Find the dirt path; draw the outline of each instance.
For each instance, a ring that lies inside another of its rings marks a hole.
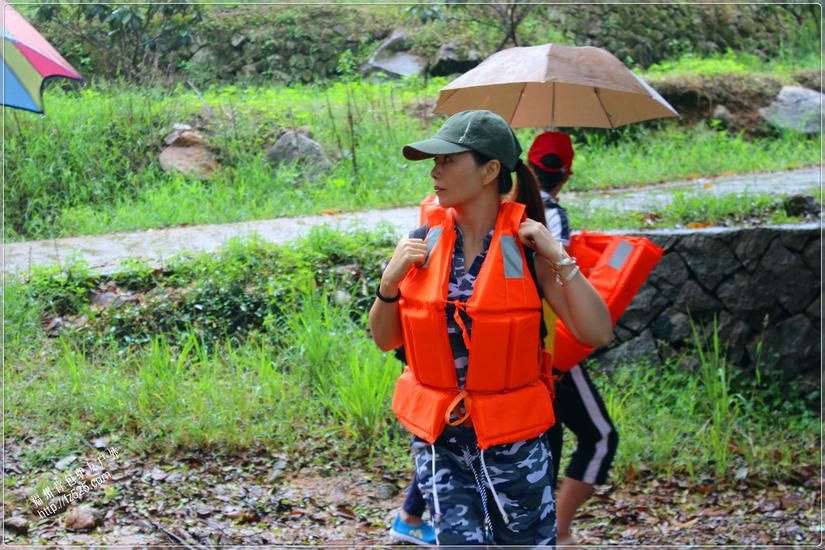
[[[384,473],[390,468],[348,468],[332,463],[313,463],[304,452],[290,457],[263,448],[238,454],[217,455],[201,451],[182,451],[170,457],[148,453],[133,454],[122,448],[114,458],[104,451],[112,446],[104,442],[100,449],[78,454],[70,464],[44,466],[34,471],[28,469],[20,451],[46,443],[30,439],[19,444],[6,440],[6,474],[15,474],[15,481],[6,485],[5,517],[27,518],[28,534],[16,533],[7,526],[3,544],[84,545],[123,545],[130,547],[173,544],[201,548],[229,545],[268,545],[305,544],[322,546],[341,545],[352,547],[389,544],[387,526],[403,500],[406,477]],[[603,486],[583,509],[577,533],[584,544],[627,545],[816,545],[822,539],[820,475],[818,468],[808,467],[789,473],[788,482],[776,483],[747,478],[735,483],[717,483],[712,480],[658,479],[643,475],[624,486]],[[100,451],[104,452],[103,468],[111,478],[62,511],[40,518],[30,501],[38,480],[50,479],[95,460]],[[95,527],[69,530],[80,508],[91,511],[99,519]]]
[[[192,226],[14,243],[7,244],[4,249],[4,271],[10,273],[25,273],[34,265],[64,264],[71,255],[78,254],[86,259],[93,270],[104,274],[114,272],[122,259],[129,257],[146,258],[154,267],[162,267],[165,260],[182,251],[212,251],[224,245],[229,238],[257,232],[265,240],[281,244],[306,235],[312,227],[327,224],[341,229],[362,227],[373,227],[382,222],[387,223],[402,233],[418,225],[418,208],[398,208],[333,215],[320,215],[224,224]],[[666,183],[640,188],[568,194],[564,200],[569,204],[580,203],[592,209],[606,208],[629,211],[670,203],[675,192],[689,192],[719,194],[744,192],[793,194],[821,188],[821,167],[817,166],[790,171],[762,173]]]

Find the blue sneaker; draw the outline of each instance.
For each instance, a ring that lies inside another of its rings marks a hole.
[[[436,539],[435,531],[430,522],[424,520],[421,525],[415,526],[407,523],[402,520],[400,514],[397,514],[390,530],[390,537],[394,540],[408,542],[419,545],[436,545]]]

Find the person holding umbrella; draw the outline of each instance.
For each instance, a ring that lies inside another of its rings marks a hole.
[[[403,153],[408,160],[434,159],[434,188],[442,208],[429,215],[425,239],[402,238],[384,271],[369,318],[373,340],[385,352],[403,345],[408,365],[396,384],[392,408],[402,424],[415,436],[413,447],[418,485],[430,510],[438,544],[504,544],[551,545],[555,543],[555,508],[552,486],[552,458],[543,434],[554,424],[553,407],[544,381],[540,332],[542,295],[581,342],[600,347],[613,336],[609,313],[603,301],[544,225],[544,208],[534,176],[520,158],[522,148],[506,121],[488,110],[460,111],[445,122],[434,138],[404,146]],[[515,201],[503,200],[515,187]]]
[[[557,495],[557,545],[577,545],[570,531],[572,522],[579,508],[592,493],[594,485],[605,483],[618,443],[618,435],[602,399],[583,366],[577,365],[565,373],[555,372],[556,377],[554,407],[557,421],[547,434],[553,458],[554,486],[560,467],[563,439],[563,427],[567,427],[576,435],[577,445]],[[570,242],[570,223],[566,210],[558,203],[558,194],[573,173],[574,150],[569,136],[562,132],[553,131],[543,133],[536,137],[528,152],[528,163],[540,183],[548,229],[554,238],[566,247]]]

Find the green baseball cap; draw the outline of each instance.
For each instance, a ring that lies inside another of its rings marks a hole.
[[[453,154],[473,150],[500,161],[510,172],[516,169],[522,149],[515,135],[507,122],[500,116],[488,110],[469,110],[456,113],[447,120],[433,138],[409,144],[403,147],[402,152],[405,158],[415,161],[430,158],[436,155]]]

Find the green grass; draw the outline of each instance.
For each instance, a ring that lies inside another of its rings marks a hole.
[[[20,184],[6,190],[6,237],[10,240],[166,226],[187,223],[216,223],[317,212],[324,209],[355,209],[415,203],[427,191],[427,168],[422,163],[409,165],[399,153],[402,145],[431,131],[405,112],[405,105],[421,97],[433,96],[440,82],[411,80],[393,84],[341,83],[326,87],[306,86],[249,89],[229,86],[198,94],[185,88],[140,90],[101,86],[70,94],[56,89],[46,91],[47,118],[25,113],[6,118],[7,178]],[[209,120],[204,132],[222,167],[208,182],[161,171],[157,157],[174,122],[196,122],[201,117]],[[278,130],[308,126],[334,163],[331,172],[314,182],[306,182],[299,169],[290,166],[274,171],[265,160],[265,152],[276,140]]]
[[[755,73],[766,74],[782,78],[786,78],[796,72],[804,70],[821,70],[821,59],[819,53],[815,47],[818,37],[812,37],[811,44],[807,51],[789,51],[776,59],[766,60],[755,55],[747,53],[730,51],[710,56],[701,56],[691,53],[686,54],[677,59],[664,61],[651,66],[640,75],[644,78],[659,78],[667,76],[699,75],[706,76],[712,76],[726,74],[751,74]]]
[[[88,282],[79,268],[74,278],[38,272],[29,283],[9,278],[5,290],[7,345],[4,350],[6,415],[9,437],[36,436],[40,442],[26,451],[27,467],[37,469],[54,462],[92,438],[109,434],[124,448],[169,451],[181,447],[238,451],[265,447],[320,463],[366,461],[374,467],[406,471],[409,437],[392,417],[390,406],[392,387],[401,367],[392,354],[379,353],[367,334],[365,313],[372,298],[355,289],[373,288],[380,273],[380,257],[389,255],[393,240],[383,233],[348,236],[322,230],[286,249],[257,242],[234,242],[222,253],[177,257],[166,274],[150,274],[139,262],[123,269],[116,280],[141,292],[172,291],[183,295],[182,302],[202,306],[192,310],[147,298],[146,305],[114,307],[106,314],[64,299]],[[622,437],[614,476],[623,483],[645,467],[658,477],[678,473],[697,477],[715,470],[720,477],[730,477],[743,465],[755,476],[781,480],[794,464],[810,464],[817,458],[819,421],[806,405],[819,397],[800,395],[771,372],[747,373],[732,369],[721,359],[719,338],[698,334],[693,352],[701,367],[695,371],[679,366],[676,359],[656,369],[640,364],[626,365],[611,373],[593,373]],[[54,310],[56,302],[75,311],[66,316],[90,315],[90,325],[52,339],[43,334],[43,314]],[[249,316],[248,306],[268,294],[256,316]],[[154,325],[164,314],[170,322]]]
[[[347,328],[341,333],[324,333],[320,324],[309,326],[309,332],[282,338],[276,345],[271,334],[251,333],[240,344],[230,339],[207,344],[192,332],[175,335],[174,345],[166,335],[159,335],[142,347],[131,349],[110,347],[89,350],[71,336],[50,341],[35,360],[15,354],[7,363],[7,409],[14,425],[31,427],[64,436],[55,451],[42,450],[31,456],[32,464],[47,463],[56,458],[74,438],[116,433],[143,447],[170,450],[178,447],[240,449],[263,445],[290,448],[304,438],[327,433],[342,434],[341,451],[371,452],[397,442],[398,430],[391,429],[389,402],[393,383],[400,370],[394,357],[382,354],[348,316],[347,310],[332,309],[336,322]],[[305,355],[299,341],[309,335],[335,351],[322,361]],[[307,310],[292,313],[303,322],[318,322]],[[307,377],[310,372],[324,373],[313,382]]]
[[[328,85],[267,88],[221,87],[197,93],[187,88],[141,90],[101,84],[76,93],[51,89],[46,92],[48,117],[19,113],[6,117],[6,176],[16,184],[5,189],[5,238],[10,241],[132,230],[189,224],[220,223],[310,214],[330,210],[356,210],[416,204],[430,189],[429,162],[408,162],[399,154],[402,145],[432,134],[441,121],[429,125],[408,113],[411,104],[435,96],[446,79],[412,80],[391,83],[341,82]],[[819,141],[785,134],[775,139],[750,140],[705,127],[683,128],[664,122],[658,128],[630,127],[607,134],[603,132],[578,133],[576,166],[570,189],[583,190],[646,184],[675,179],[804,166],[819,163]],[[209,181],[163,172],[156,158],[173,123],[206,120],[203,132],[222,166]],[[299,168],[287,166],[274,170],[264,156],[280,129],[307,126],[332,159],[332,171],[313,182],[306,181]],[[526,148],[536,131],[527,129],[517,132]]]
[[[663,207],[653,204],[639,211],[614,211],[606,208],[594,209],[573,203],[565,205],[573,227],[595,230],[630,229],[694,228],[712,225],[737,226],[796,223],[803,221],[802,218],[787,215],[783,205],[784,196],[780,194],[773,195],[744,192],[719,195],[708,195],[700,193],[676,192],[671,202]]]
[[[783,170],[818,164],[820,160],[820,140],[786,132],[775,139],[746,139],[741,135],[735,135],[709,128],[702,124],[690,129],[681,128],[672,124],[665,124],[661,131],[630,127],[620,129],[616,132],[627,134],[627,139],[609,145],[602,134],[587,134],[583,143],[575,143],[576,153],[573,175],[567,185],[569,189],[579,191],[640,185],[666,181],[770,170]]]
[[[681,366],[675,359],[655,369],[644,363],[625,365],[611,373],[600,373],[593,377],[619,433],[620,442],[611,476],[621,484],[645,471],[657,478],[667,478],[674,474],[686,475],[695,480],[712,476],[718,481],[735,479],[737,470],[746,467],[752,477],[782,479],[796,466],[817,463],[819,452],[819,418],[805,404],[805,398],[781,382],[781,373],[775,373],[759,387],[749,378],[751,374],[732,371],[712,346],[692,351],[700,358],[700,367],[696,372]]]

